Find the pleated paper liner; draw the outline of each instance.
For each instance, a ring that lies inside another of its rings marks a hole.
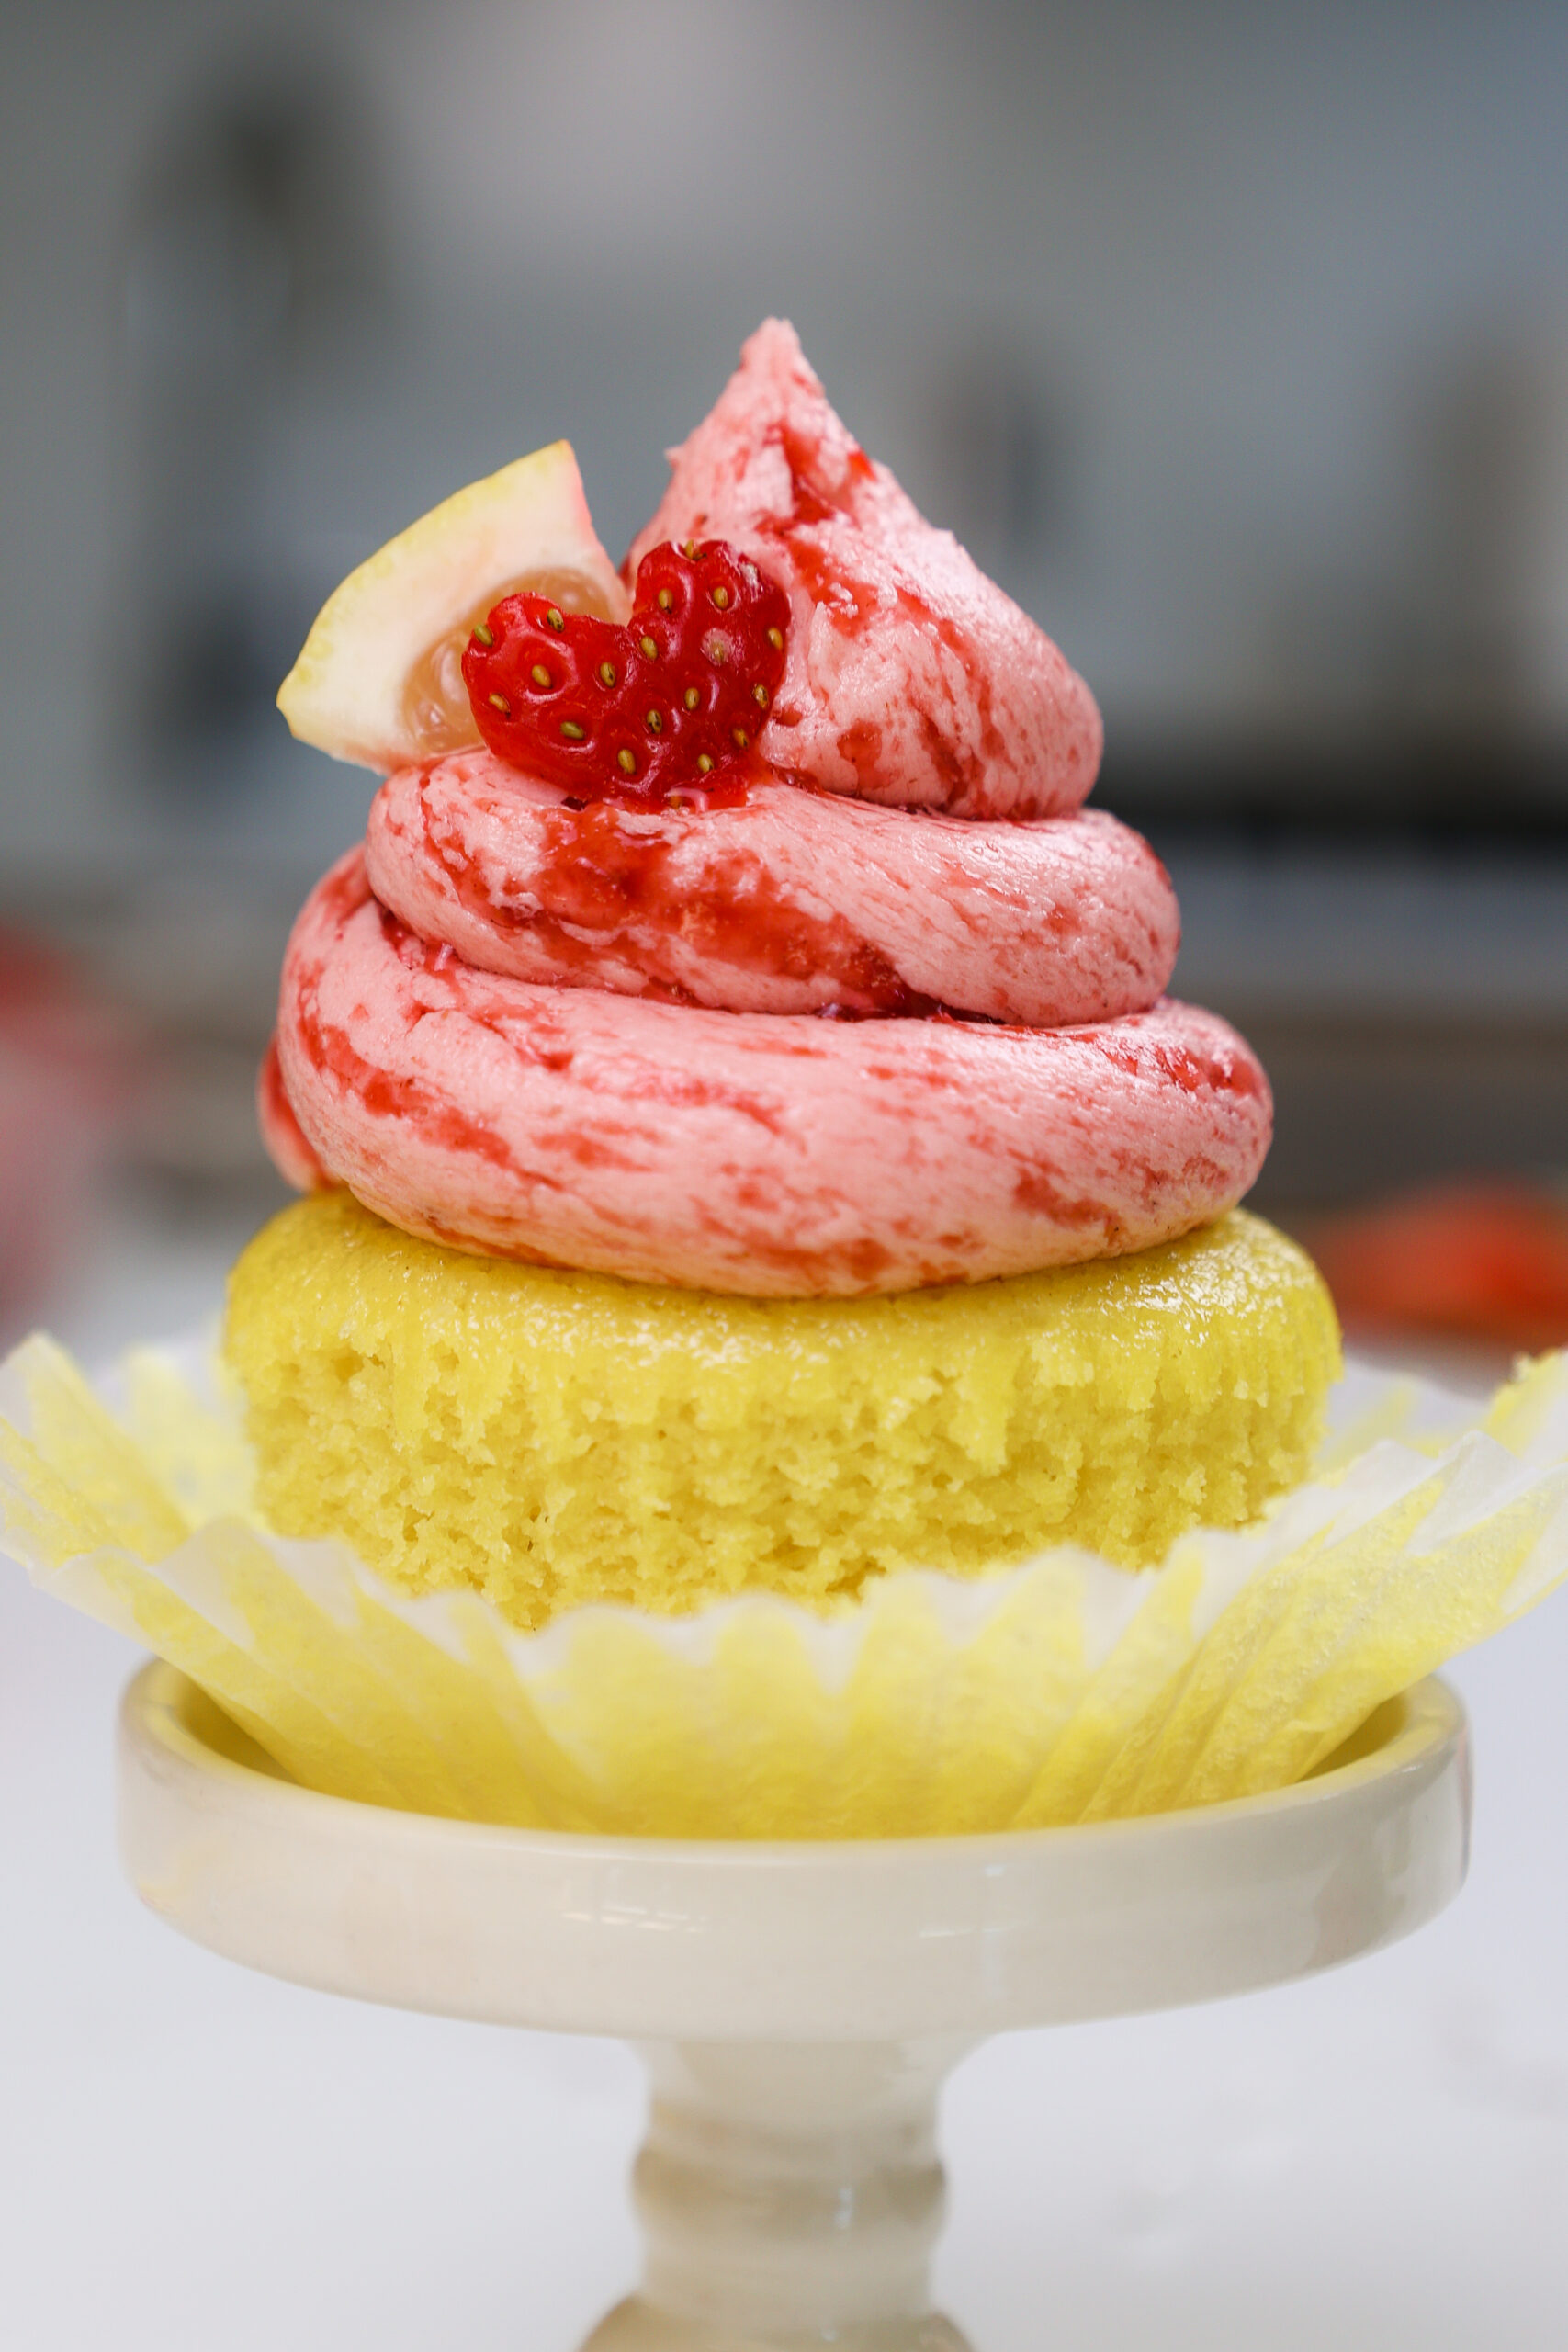
[[[673,1620],[617,1607],[580,1609],[535,1635],[517,1633],[477,1596],[402,1597],[340,1545],[274,1537],[255,1518],[239,1404],[205,1341],[137,1351],[96,1387],[52,1342],[35,1339],[0,1365],[0,1542],[44,1589],[122,1629],[186,1671],[294,1778],[316,1789],[383,1804],[509,1824],[683,1837],[875,1837],[1073,1823],[1212,1802],[1292,1783],[1330,1756],[1379,1705],[1529,1609],[1568,1572],[1568,1355],[1528,1365],[1483,1411],[1413,1381],[1352,1370],[1335,1396],[1335,1430],[1315,1476],[1249,1531],[1190,1534],[1158,1568],[1136,1576],[1066,1547],[976,1581],[917,1573],[886,1578],[827,1619],[762,1594]]]

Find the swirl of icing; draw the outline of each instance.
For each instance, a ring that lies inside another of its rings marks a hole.
[[[394,1225],[459,1248],[757,1296],[852,1294],[975,1280],[1138,1249],[1202,1224],[1245,1192],[1267,1148],[1271,1106],[1266,1079],[1247,1046],[1213,1015],[1164,1000],[1147,1011],[1083,1026],[1033,1030],[939,1017],[837,1022],[802,1014],[737,1013],[514,978],[471,967],[446,945],[425,942],[378,901],[356,848],[317,886],[295,927],[285,960],[277,1046],[287,1101],[322,1168]]]
[[[771,779],[752,784],[741,804],[707,810],[639,810],[605,800],[582,807],[481,751],[394,773],[374,800],[367,833],[367,876],[378,899],[426,941],[449,944],[469,966],[532,981],[585,986],[742,1012],[964,1012],[1037,1026],[1089,1022],[1148,1008],[1169,979],[1179,938],[1176,899],[1162,866],[1140,837],[1100,811],[1029,823],[968,821],[860,803]]]
[[[292,933],[260,1102],[276,1163],[298,1184],[337,1182],[404,1229],[466,1250],[755,1296],[850,1295],[998,1276],[1144,1248],[1204,1224],[1244,1194],[1268,1150],[1272,1112],[1267,1079],[1244,1041],[1214,1016],[1162,997],[1178,949],[1177,905],[1162,866],[1136,834],[1082,804],[1100,756],[1095,705],[1055,648],[849,439],[784,326],[756,335],[715,413],[675,457],[671,488],[649,537],[730,536],[789,588],[794,614],[784,682],[737,805],[650,809],[577,800],[480,751],[393,773],[373,804],[366,840],[316,886]]]

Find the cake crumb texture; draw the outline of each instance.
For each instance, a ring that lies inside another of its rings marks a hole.
[[[1190,1527],[1243,1525],[1307,1473],[1339,1360],[1337,1329],[1325,1288],[1304,1252],[1261,1219],[1235,1210],[1198,1233],[1133,1255],[987,1283],[856,1300],[742,1300],[468,1255],[405,1236],[335,1191],[306,1198],[276,1216],[243,1253],[231,1274],[224,1348],[246,1394],[262,1515],[285,1536],[338,1535],[405,1591],[473,1588],[524,1629],[595,1600],[677,1614],[743,1589],[770,1589],[828,1609],[875,1574],[917,1567],[972,1576],[1071,1541],[1131,1568],[1153,1564]]]

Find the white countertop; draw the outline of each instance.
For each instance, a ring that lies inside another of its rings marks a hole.
[[[138,1907],[119,1879],[112,1842],[111,1732],[118,1692],[135,1659],[126,1644],[39,1596],[0,1562],[0,2342],[17,2352],[569,2352],[634,2278],[637,2248],[625,2177],[641,2126],[641,2074],[625,2049],[372,2010],[252,1975],[183,1942]],[[1204,2010],[995,2041],[958,2070],[944,2108],[953,2215],[938,2273],[939,2299],[983,2352],[1100,2352],[1157,2346],[1160,2352],[1559,2352],[1568,2328],[1568,1596],[1561,1596],[1454,1673],[1473,1709],[1478,1779],[1474,1870],[1460,1903],[1413,1941],[1322,1980]],[[145,1329],[142,1284],[126,1275],[67,1336],[108,1340],[116,1300]],[[204,1279],[196,1247],[160,1264],[186,1307]]]

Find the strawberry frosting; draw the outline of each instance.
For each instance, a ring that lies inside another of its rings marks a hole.
[[[1269,1131],[1269,1090],[1247,1049],[1213,1016],[1168,1001],[1111,1022],[1037,1031],[938,1018],[836,1023],[807,1015],[739,1014],[527,982],[480,970],[411,931],[376,899],[356,849],[319,884],[295,928],[285,963],[279,1050],[288,1097],[321,1162],[370,1208],[405,1229],[461,1248],[761,1296],[855,1294],[1003,1274],[1140,1248],[1203,1222],[1247,1182]]]
[[[671,458],[671,478],[662,503],[626,557],[628,582],[647,550],[662,541],[722,537],[750,555],[789,592],[793,616],[786,672],[760,744],[768,760],[834,791],[901,807],[940,808],[964,818],[1038,818],[1079,808],[1094,783],[1103,741],[1100,717],[1090,692],[1044,632],[978,570],[953,536],[928,524],[886,469],[868,458],[833,412],[790,326],[770,320],[744,345],[739,367],[711,414]]]
[[[739,1012],[917,1012],[943,1008],[1036,1026],[1093,1021],[1151,1006],[1169,978],[1179,941],[1177,901],[1162,865],[1140,837],[1103,812],[1025,823],[972,821],[898,811],[768,780],[752,784],[741,804],[705,810],[639,809],[604,800],[578,808],[559,791],[479,751],[392,775],[370,809],[366,862],[375,895],[424,939],[448,943],[468,965],[527,980],[651,995]]]
[[[790,595],[786,673],[734,805],[640,807],[576,797],[484,750],[394,772],[375,798],[366,838],[312,892],[291,935],[261,1101],[264,1133],[281,1170],[300,1187],[338,1182],[401,1228],[466,1250],[754,1296],[851,1295],[988,1278],[1148,1247],[1212,1219],[1250,1186],[1269,1143],[1269,1083],[1247,1046],[1216,1017],[1163,997],[1179,944],[1177,904],[1160,863],[1134,832],[1082,804],[1100,757],[1099,714],[1056,649],[850,439],[784,324],[754,335],[715,413],[673,458],[670,492],[626,562],[667,537],[719,537],[752,557]]]

